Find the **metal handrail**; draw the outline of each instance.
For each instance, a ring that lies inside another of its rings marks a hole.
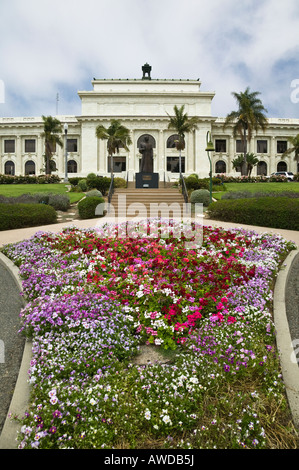
[[[180,178],[182,189],[182,193],[186,204],[187,202],[188,204],[188,192],[186,186],[185,181],[183,177],[182,173],[180,173]]]
[[[114,175],[112,174],[109,190],[108,195],[108,202],[110,205],[111,201],[114,191]]]

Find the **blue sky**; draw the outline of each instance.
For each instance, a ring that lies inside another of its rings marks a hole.
[[[248,85],[252,91],[258,91],[269,117],[299,118],[299,101],[292,99],[296,90],[290,86],[299,76],[299,4],[297,0],[206,0],[6,0],[0,0],[1,31],[0,52],[0,84],[4,90],[4,100],[0,90],[0,116],[35,116],[56,114],[56,97],[59,92],[58,114],[81,114],[81,105],[77,90],[92,90],[91,82],[92,78],[142,78],[141,66],[147,61],[152,67],[152,78],[178,78],[201,79],[201,90],[216,92],[212,107],[212,115],[223,117],[236,107],[232,92],[244,91]]]

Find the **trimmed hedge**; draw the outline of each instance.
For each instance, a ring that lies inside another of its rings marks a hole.
[[[98,197],[93,197],[91,196],[81,200],[78,204],[78,209],[79,215],[81,219],[90,219],[103,216],[105,214],[99,215],[101,214],[96,214],[96,209],[98,205],[105,202],[104,198]]]
[[[0,194],[0,203],[11,204],[16,204],[20,203],[27,204],[44,204],[52,206],[55,210],[66,211],[70,208],[70,201],[68,196],[64,194],[46,193],[35,193],[33,194],[28,193],[13,197],[8,197]]]
[[[57,217],[55,209],[49,205],[39,204],[10,204],[0,203],[0,231],[7,230],[29,227],[51,224],[57,222]]]
[[[210,193],[208,190],[204,189],[198,189],[200,190],[196,190],[191,193],[190,200],[191,203],[201,203],[205,206],[208,206],[210,202]]]
[[[31,175],[22,176],[0,175],[0,184],[47,184],[58,183],[60,182],[60,178],[56,175],[41,175],[37,176]]]
[[[212,203],[208,208],[208,216],[212,219],[250,225],[261,226],[299,231],[299,199],[295,199],[286,197],[279,198],[275,197],[266,197],[264,198],[254,198],[230,200],[222,200]]]
[[[107,195],[110,186],[111,178],[99,176],[97,176],[93,174],[89,174],[86,179],[87,186],[88,190],[95,189],[99,190],[103,195],[103,196]]]
[[[208,178],[203,178],[199,179],[197,174],[193,174],[186,177],[184,178],[187,190],[189,191],[201,189],[205,189],[209,190],[210,183],[210,179]],[[226,189],[220,177],[212,177],[213,192],[214,191],[226,191]]]

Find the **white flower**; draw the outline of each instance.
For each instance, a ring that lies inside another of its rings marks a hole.
[[[145,413],[145,419],[150,420],[151,418],[151,412],[147,409]]]
[[[96,404],[96,400],[93,398],[91,398],[89,402],[90,402],[91,405],[95,405]]]
[[[172,423],[169,416],[168,415],[164,415],[162,419],[162,421],[166,424],[172,424]]]
[[[197,378],[196,377],[192,377],[190,380],[191,383],[196,384],[199,382]]]

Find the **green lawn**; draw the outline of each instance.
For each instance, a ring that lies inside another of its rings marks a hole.
[[[9,197],[14,197],[19,196],[23,194],[45,193],[62,194],[67,194],[72,204],[80,200],[84,195],[84,193],[77,193],[67,192],[67,185],[63,183],[57,183],[55,184],[0,184],[0,194]]]
[[[249,191],[254,193],[259,192],[281,192],[288,191],[299,192],[299,182],[290,182],[286,183],[276,182],[268,182],[264,183],[225,183],[228,192],[243,191]],[[216,199],[220,199],[225,192],[214,192],[212,196]]]

